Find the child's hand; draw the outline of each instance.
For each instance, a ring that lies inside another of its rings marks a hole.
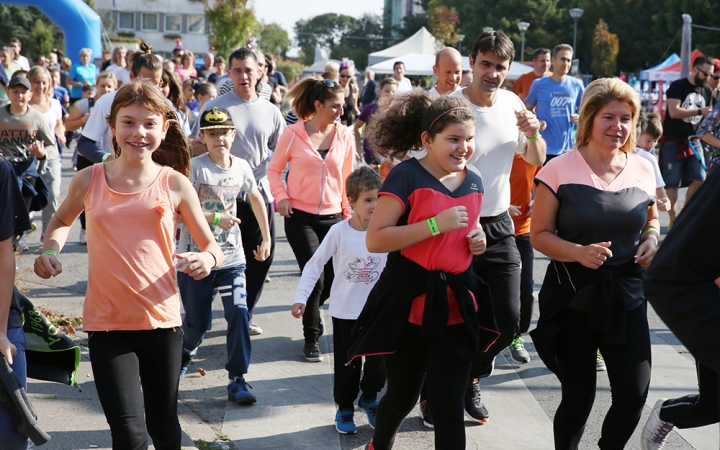
[[[217,225],[224,230],[228,230],[237,224],[239,225],[242,221],[236,217],[232,215],[231,210],[234,205],[231,204],[227,209],[223,210],[220,214],[220,221]]]
[[[486,235],[483,230],[479,225],[477,228],[469,232],[466,237],[468,240],[469,249],[473,255],[477,256],[482,254],[486,251],[487,245]]]
[[[669,211],[670,209],[670,200],[667,198],[658,198],[656,201],[658,210],[661,211]]]
[[[271,241],[263,240],[261,244],[257,246],[257,249],[253,251],[254,256],[257,261],[265,261],[269,257],[271,249]]]
[[[294,303],[291,308],[291,314],[296,318],[301,318],[304,314],[306,306],[307,305],[305,305],[301,303]]]
[[[31,144],[28,147],[28,151],[32,154],[38,158],[42,158],[45,157],[46,153],[44,149],[44,143],[45,142],[36,140]]]
[[[35,259],[34,266],[34,272],[40,277],[44,279],[49,279],[50,277],[54,277],[62,273],[62,264],[55,256],[47,254],[42,254]]]
[[[175,260],[175,266],[178,271],[185,273],[196,280],[199,280],[209,275],[215,264],[215,258],[211,253],[206,251],[207,252],[189,252],[177,254],[174,255]]]
[[[444,233],[463,228],[468,228],[468,222],[469,220],[466,206],[454,206],[442,212],[435,217],[438,228],[440,233]]]
[[[508,212],[511,217],[516,217],[521,215],[522,214],[521,210],[519,206],[511,205],[510,205],[508,209]]]

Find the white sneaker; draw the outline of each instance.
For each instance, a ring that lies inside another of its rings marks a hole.
[[[250,322],[249,329],[249,335],[253,336],[262,334],[263,331],[262,328],[252,322]]]
[[[18,246],[17,248],[19,252],[26,251],[30,250],[29,249],[27,241],[27,232],[24,232],[22,236],[19,241]]]
[[[659,399],[654,406],[648,419],[644,427],[641,438],[641,446],[642,450],[658,450],[663,448],[669,434],[675,426],[672,423],[661,420],[659,416],[661,408],[666,399]]]
[[[85,230],[81,228],[81,230],[79,236],[79,240],[78,242],[82,245],[87,245],[86,230]]]

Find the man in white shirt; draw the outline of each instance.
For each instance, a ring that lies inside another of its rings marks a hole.
[[[398,86],[397,90],[396,95],[411,91],[412,87],[410,80],[404,77],[405,71],[405,64],[401,61],[396,61],[393,66],[393,78],[398,82]]]
[[[436,97],[443,95],[450,94],[460,89],[460,82],[463,68],[462,57],[457,49],[450,47],[445,47],[436,54],[436,60],[432,70],[437,80],[437,85],[433,87],[428,91],[431,96]]]
[[[515,242],[513,223],[508,213],[510,202],[510,186],[509,177],[515,154],[521,154],[525,161],[536,166],[541,166],[545,159],[546,145],[539,132],[540,125],[537,118],[514,93],[501,89],[515,55],[514,44],[503,32],[489,31],[480,35],[474,43],[469,57],[474,76],[471,85],[450,95],[466,99],[477,118],[475,150],[469,162],[476,167],[482,176],[485,191],[481,212],[481,224],[487,236],[487,249],[485,254],[473,258],[473,270],[490,286],[497,324],[501,335],[488,351],[478,353],[474,359],[465,399],[466,416],[475,422],[481,423],[488,420],[489,414],[481,401],[478,379],[491,375],[495,356],[508,346],[519,331],[520,325],[520,288],[521,258]]]

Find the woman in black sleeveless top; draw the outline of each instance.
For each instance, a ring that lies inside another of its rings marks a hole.
[[[345,102],[343,106],[343,113],[340,117],[341,123],[344,125],[349,126],[353,124],[359,112],[357,105],[359,94],[359,89],[353,81],[355,74],[355,67],[353,61],[343,58],[340,67],[340,84],[345,90],[344,99],[345,97]]]

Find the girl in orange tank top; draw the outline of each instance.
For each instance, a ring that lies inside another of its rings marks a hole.
[[[88,331],[90,356],[99,397],[112,432],[113,448],[138,448],[147,446],[147,433],[151,435],[156,449],[180,449],[181,431],[177,416],[177,399],[182,339],[179,298],[177,290],[176,269],[200,280],[223,262],[223,256],[202,213],[197,194],[187,177],[190,165],[189,146],[172,110],[159,89],[148,81],[139,80],[123,86],[115,97],[108,120],[113,136],[114,160],[79,171],[72,181],[68,195],[49,224],[44,242],[44,253],[35,260],[35,273],[45,279],[59,275],[63,268],[58,256],[67,239],[70,226],[84,209],[90,226],[87,237],[89,266],[88,285],[84,307],[84,331]],[[183,220],[202,252],[175,253],[174,236],[179,217]]]

